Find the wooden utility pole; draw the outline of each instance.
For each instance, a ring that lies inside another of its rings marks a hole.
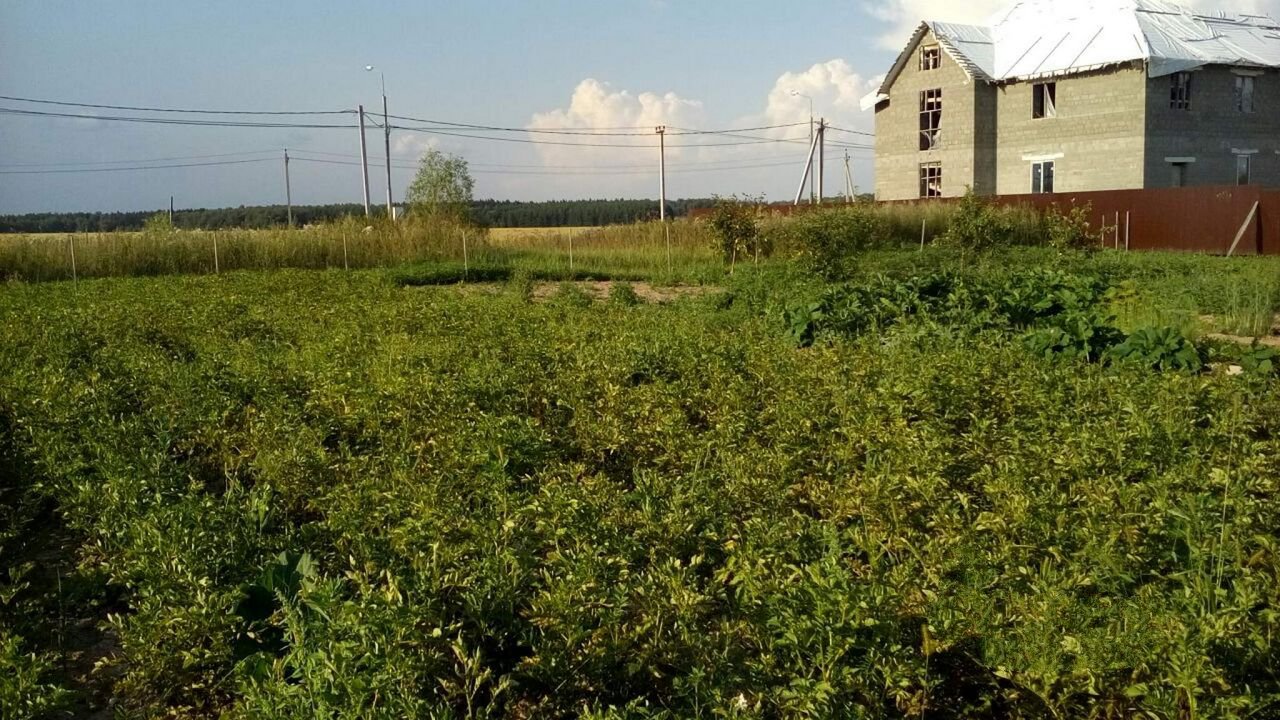
[[[358,106],[359,117],[360,147],[361,166],[362,166],[363,199],[364,207],[366,217],[370,216],[370,203],[366,141],[365,128],[365,112],[362,104]]]
[[[287,226],[292,229],[293,223],[290,180],[289,167],[289,155],[288,157],[287,147],[284,151],[284,173],[286,189],[287,217]]]
[[[666,126],[656,126],[655,131],[659,138],[660,150],[660,220],[665,223],[666,215],[665,156],[665,136]]]
[[[819,120],[817,140],[818,142],[818,156],[817,160],[818,164],[817,183],[817,205],[823,204],[824,192],[825,170],[825,131],[826,129],[825,118]]]

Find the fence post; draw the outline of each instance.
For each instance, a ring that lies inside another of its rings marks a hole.
[[[467,233],[464,229],[462,233],[462,245],[464,265],[463,281],[466,282],[469,268],[467,245]]]
[[[568,254],[569,260],[570,280],[574,280],[574,267],[573,244],[573,233],[571,230],[568,234],[568,246],[569,250]]]
[[[925,244],[926,234],[926,229],[927,219],[922,219],[922,224],[920,246],[920,251],[923,252]]]
[[[348,259],[348,252],[347,248],[348,242],[348,231],[344,226],[342,238],[343,262],[344,271],[349,270]]]
[[[69,236],[71,269],[73,278],[73,284],[78,284],[78,276],[75,252],[75,235],[74,233]]]
[[[1130,249],[1130,219],[1131,211],[1126,211],[1125,238],[1125,250],[1127,253]]]
[[[212,236],[213,254],[215,274],[220,274],[220,266],[218,249],[217,238],[217,231],[214,231]]]

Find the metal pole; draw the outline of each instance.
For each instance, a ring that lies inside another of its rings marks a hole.
[[[1130,249],[1130,211],[1126,211],[1125,238],[1125,249],[1127,253]]]
[[[825,192],[825,131],[826,127],[825,123],[825,119],[820,119],[819,122],[817,138],[818,142],[818,155],[817,159],[818,163],[817,184],[817,204],[822,205]]]
[[[806,96],[809,102],[809,119],[810,141],[812,145],[815,139],[813,101],[811,97]],[[815,199],[814,196],[814,181],[811,173],[809,180],[810,198],[810,204],[814,204]]]
[[[660,221],[665,223],[666,217],[665,158],[665,126],[657,126],[654,131],[659,135],[660,147]]]
[[[367,218],[370,214],[370,204],[367,157],[365,126],[365,113],[363,105],[359,105],[358,110],[359,114],[360,148],[360,152],[362,171],[362,181],[364,209]]]
[[[169,214],[169,218],[170,226],[172,227],[174,219],[174,196],[171,195],[170,202]]]
[[[811,171],[813,164],[814,153],[816,148],[816,137],[811,143],[803,174],[793,204],[798,206],[803,193],[806,182],[810,180]]]
[[[388,219],[395,220],[393,203],[392,184],[391,174],[392,166],[392,162],[390,144],[390,127],[388,119],[387,100],[385,89],[385,78],[383,78],[383,93],[382,97],[384,109],[384,131],[386,162],[386,189],[387,207]]]
[[[287,227],[292,228],[293,224],[289,167],[289,155],[288,157],[287,147],[284,151],[284,171],[286,187],[287,219]]]

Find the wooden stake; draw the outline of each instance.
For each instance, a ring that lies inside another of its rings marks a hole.
[[[1260,206],[1260,201],[1256,201],[1241,227],[1235,237],[1226,256],[1231,257],[1257,213]]]

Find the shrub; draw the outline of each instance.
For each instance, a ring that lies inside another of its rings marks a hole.
[[[1092,229],[1089,218],[1092,206],[1088,203],[1081,206],[1073,205],[1064,213],[1055,202],[1043,216],[1042,226],[1046,242],[1050,247],[1062,251],[1097,249],[1101,242],[1100,232]]]
[[[639,305],[643,302],[631,284],[626,282],[617,282],[610,287],[609,296],[609,301],[614,304],[626,307]]]
[[[748,198],[740,199],[735,196],[729,198],[717,197],[710,221],[716,248],[726,262],[734,263],[738,258],[752,257],[758,260],[761,255],[769,256],[769,246],[760,232],[757,220],[759,214],[757,208],[763,199]]]
[[[576,308],[584,308],[592,305],[593,299],[590,294],[575,283],[566,281],[561,283],[556,292],[550,299],[553,304]]]
[[[1111,349],[1107,354],[1107,359],[1118,362],[1135,363],[1158,370],[1178,370],[1196,372],[1203,368],[1203,361],[1197,348],[1176,329],[1166,327],[1162,328],[1146,327],[1135,331],[1122,343]]]
[[[960,249],[964,251],[983,251],[1010,245],[1014,235],[1014,227],[1008,212],[1003,211],[984,198],[977,195],[970,188],[958,204],[945,233],[939,237],[939,244]]]
[[[853,207],[811,212],[796,216],[787,221],[774,225],[768,233],[774,245],[783,248],[810,270],[830,280],[848,276],[854,254],[867,250],[884,248],[894,244],[884,217],[873,208]]]

